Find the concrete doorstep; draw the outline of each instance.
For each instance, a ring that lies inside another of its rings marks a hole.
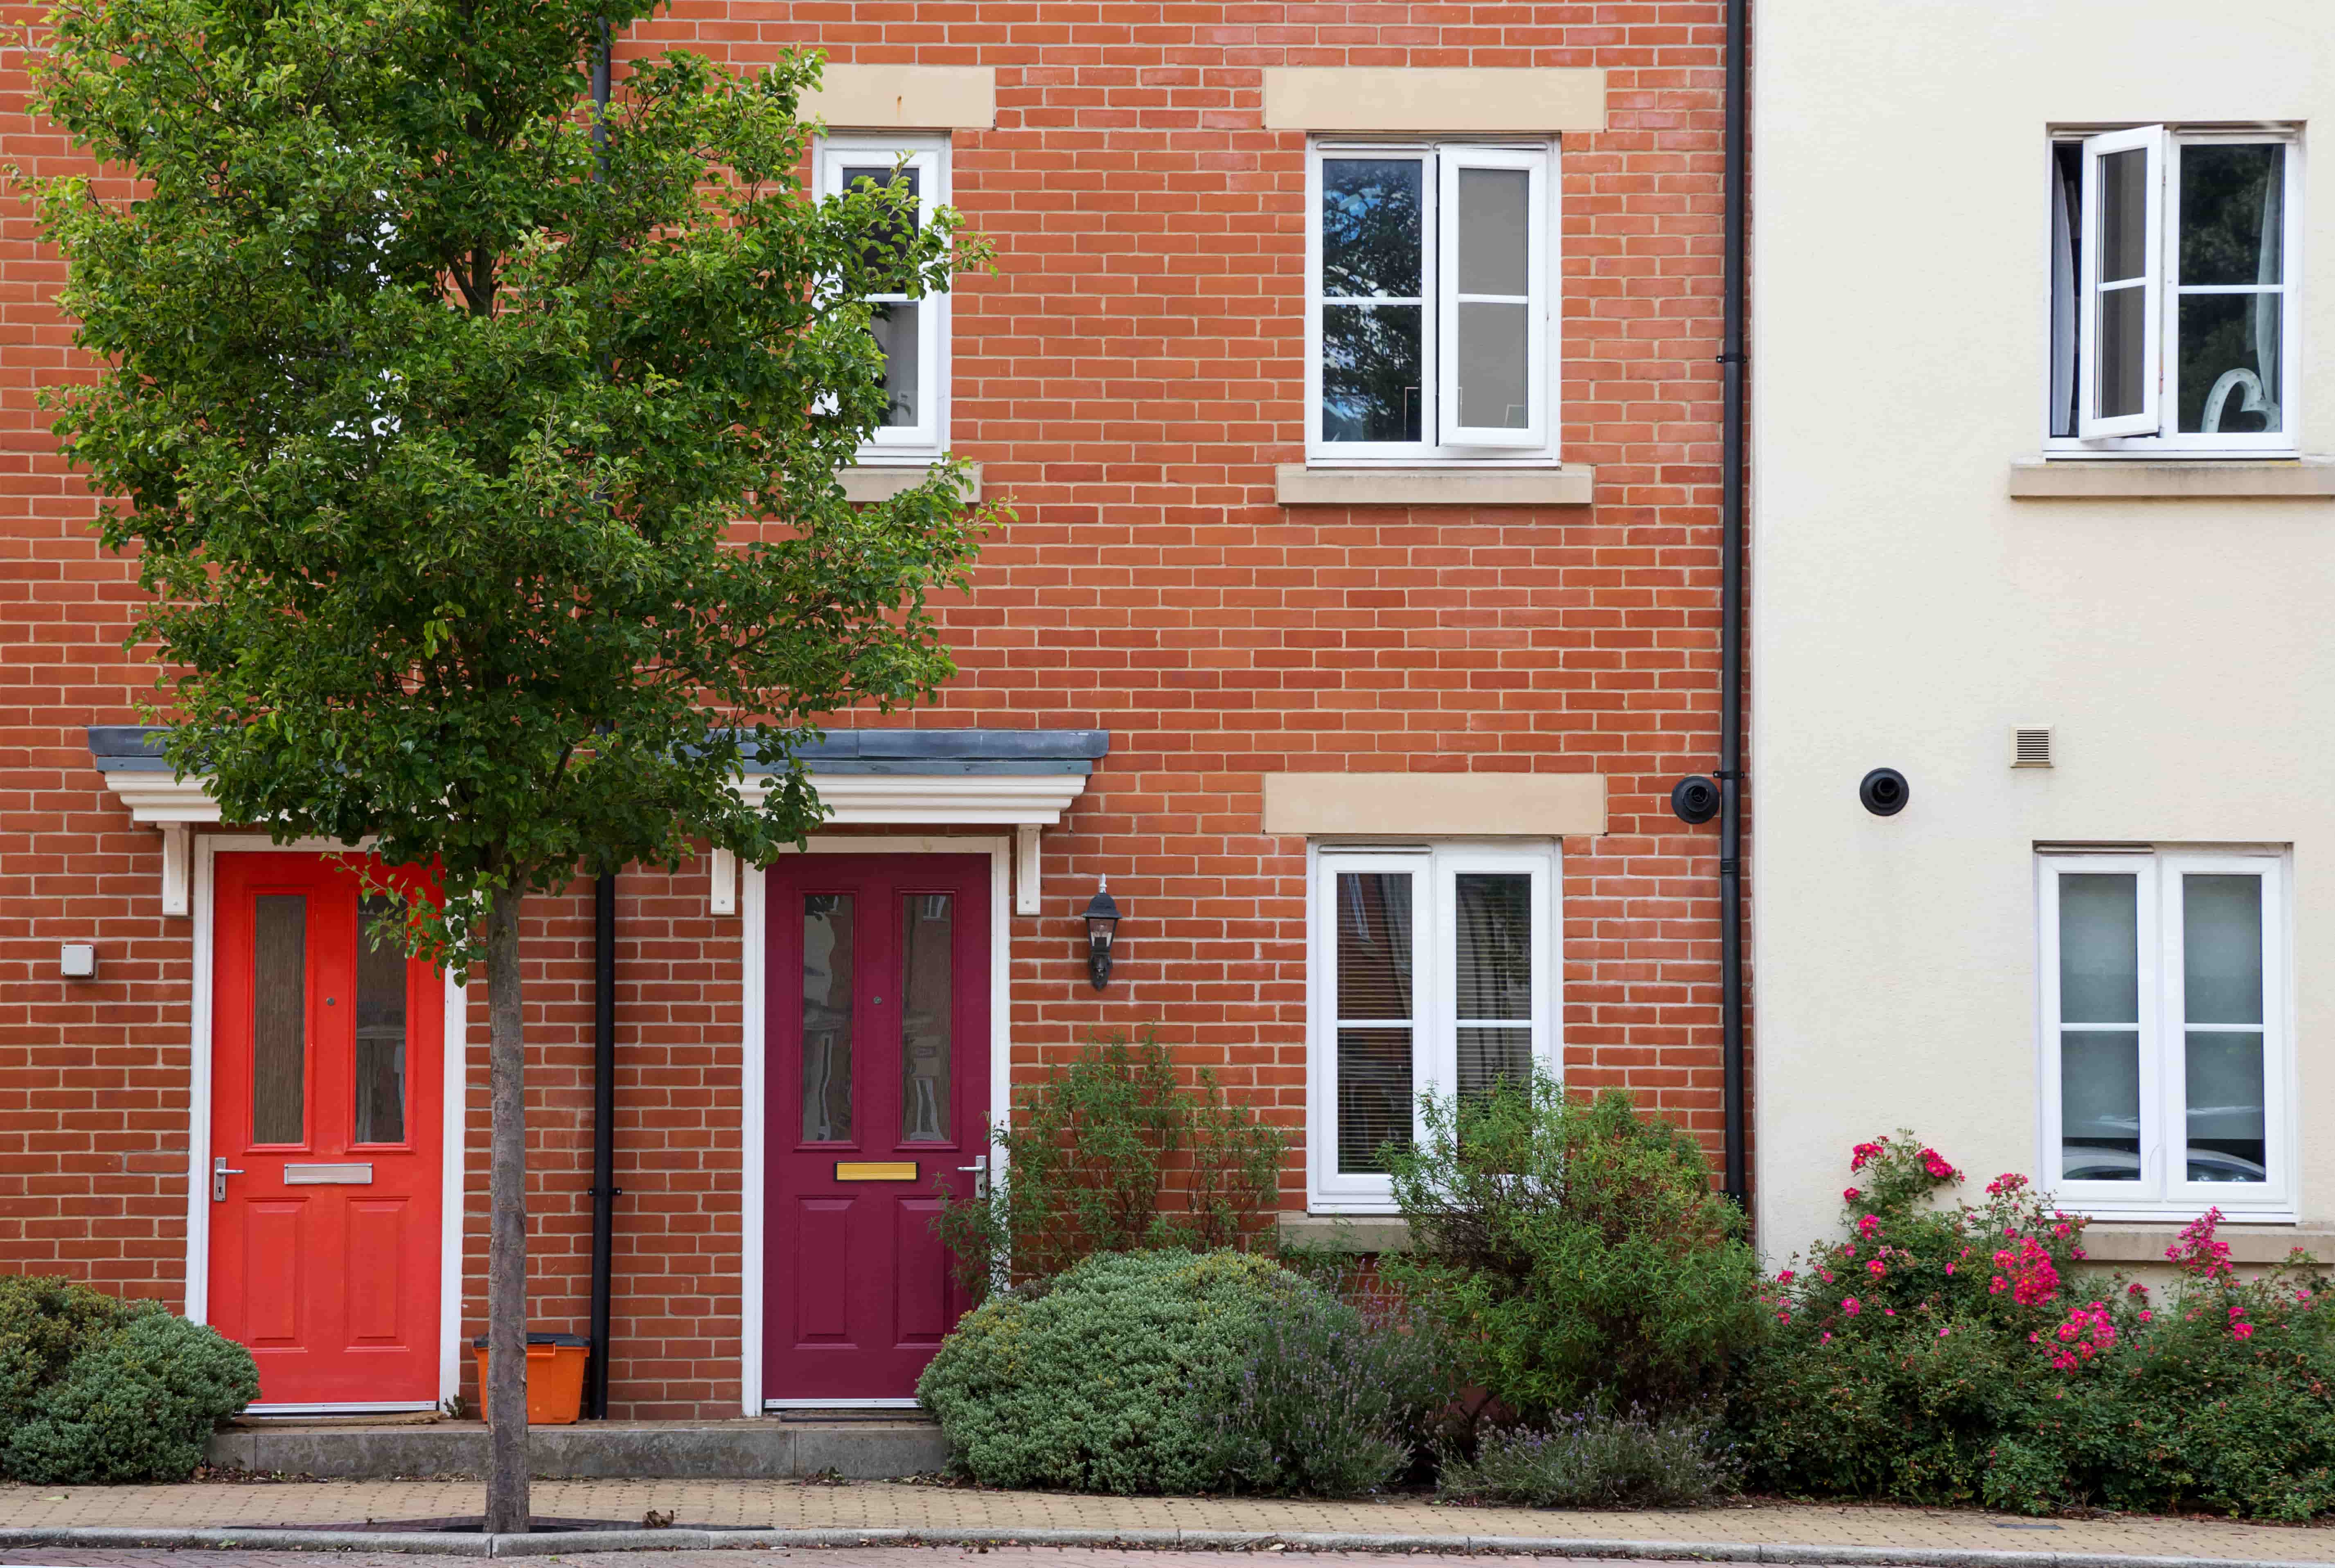
[[[2335,1568],[2324,1561],[1874,1546],[1621,1540],[1528,1535],[1471,1535],[1159,1530],[964,1528],[946,1530],[865,1529],[629,1529],[549,1531],[522,1534],[322,1529],[150,1529],[82,1526],[0,1529],[0,1549],[39,1548],[200,1550],[368,1551],[481,1557],[550,1556],[597,1552],[929,1546],[1051,1546],[1096,1549],[1270,1551],[1511,1555],[1655,1561],[1833,1564],[1862,1568],[1901,1563],[1912,1568]]]
[[[594,1421],[529,1428],[530,1471],[538,1478],[780,1479],[826,1475],[849,1479],[875,1479],[935,1473],[948,1461],[947,1444],[937,1425],[904,1411],[897,1420],[746,1419],[691,1422]],[[481,1422],[344,1425],[288,1421],[247,1424],[213,1434],[206,1457],[211,1466],[265,1475],[301,1475],[334,1479],[386,1479],[412,1476],[483,1477],[488,1435]]]

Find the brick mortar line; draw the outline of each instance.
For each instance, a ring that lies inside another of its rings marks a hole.
[[[1962,1548],[1713,1543],[1501,1535],[1420,1535],[1387,1533],[1071,1528],[643,1529],[505,1534],[297,1529],[145,1529],[123,1526],[0,1527],[0,1549],[97,1546],[173,1550],[380,1551],[495,1558],[623,1551],[1019,1544],[1129,1549],[1253,1551],[1275,1545],[1300,1550],[1802,1564],[1904,1565],[1907,1568],[2335,1568],[2325,1561]]]

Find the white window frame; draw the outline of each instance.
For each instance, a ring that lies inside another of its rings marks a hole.
[[[950,294],[934,290],[914,302],[919,306],[918,387],[924,392],[922,417],[916,426],[880,427],[858,448],[861,465],[926,465],[947,453]],[[949,203],[949,138],[938,134],[884,135],[843,133],[821,137],[817,144],[818,189],[825,197],[843,194],[843,169],[848,165],[896,164],[916,170],[918,177],[918,224],[928,227],[936,208]],[[870,296],[878,301],[907,301],[905,295]]]
[[[2113,128],[2055,127],[2047,141],[2046,170],[2054,180],[2050,148],[2079,141],[2084,149],[2082,264],[2077,286],[2078,354],[2078,435],[2055,435],[2051,376],[2045,377],[2044,452],[2064,458],[2288,457],[2301,451],[2303,314],[2297,302],[2303,273],[2303,145],[2298,127],[2278,124],[2238,127],[2189,127],[2175,123]],[[2262,432],[2180,432],[2178,305],[2185,294],[2234,292],[2213,286],[2183,286],[2179,276],[2180,169],[2183,149],[2197,145],[2276,142],[2285,147],[2282,198],[2282,260],[2280,348],[2281,430]],[[2102,421],[2096,417],[2095,340],[2098,157],[2132,147],[2151,148],[2150,216],[2146,416]]]
[[[1559,204],[1556,179],[1558,139],[1342,138],[1309,143],[1306,184],[1305,418],[1308,466],[1319,468],[1439,465],[1553,466],[1560,461],[1558,411],[1561,357]],[[1419,442],[1333,442],[1324,439],[1321,364],[1323,298],[1321,288],[1323,160],[1344,157],[1409,158],[1421,163],[1421,320],[1422,438]],[[1526,228],[1532,253],[1528,260],[1531,414],[1526,430],[1468,430],[1456,425],[1456,357],[1445,345],[1456,344],[1457,292],[1447,292],[1440,259],[1456,245],[1456,187],[1458,170],[1471,166],[1529,169],[1534,215]]]
[[[2070,1211],[2124,1219],[2188,1220],[2216,1205],[2229,1215],[2262,1222],[2291,1222],[2296,1211],[2297,1102],[2292,1047],[2291,917],[2285,850],[2273,847],[2206,848],[2165,846],[2105,852],[2045,850],[2037,856],[2039,1183]],[[2261,1184],[2191,1182],[2186,1177],[2186,1125],[2181,877],[2189,873],[2260,876],[2263,900],[2263,1063],[2266,1181]],[[2062,1181],[2062,1159],[2059,885],[2061,876],[2084,874],[2135,876],[2136,884],[2141,1180],[2130,1182]]]
[[[1466,872],[1530,876],[1534,965],[1530,1017],[1532,1060],[1553,1073],[1561,1073],[1562,963],[1562,846],[1551,840],[1406,844],[1308,844],[1308,1207],[1317,1213],[1382,1214],[1395,1212],[1391,1178],[1384,1174],[1339,1173],[1336,1157],[1336,878],[1341,872],[1405,872],[1413,876],[1412,1040],[1414,1129],[1419,1094],[1450,1094],[1457,1083],[1456,976],[1453,972],[1455,877]]]

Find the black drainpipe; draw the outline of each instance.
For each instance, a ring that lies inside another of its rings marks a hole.
[[[606,1419],[608,1410],[614,1200],[618,1193],[614,1181],[615,878],[612,872],[596,878],[594,933],[595,952],[594,1099],[589,1384],[586,1413],[595,1419]],[[605,114],[611,86],[612,37],[605,17],[598,24],[598,47],[592,64],[593,140],[600,151],[594,179],[605,178]]]
[[[596,877],[595,887],[595,1023],[592,1259],[591,1263],[589,1416],[606,1419],[608,1405],[614,1200],[619,1190],[614,1186],[615,876],[612,874]]]
[[[1726,20],[1723,329],[1722,368],[1722,590],[1721,707],[1720,750],[1720,837],[1719,875],[1721,933],[1724,1134],[1726,1193],[1739,1205],[1748,1202],[1741,872],[1742,746],[1744,495],[1745,322],[1747,185],[1747,0],[1727,0]]]

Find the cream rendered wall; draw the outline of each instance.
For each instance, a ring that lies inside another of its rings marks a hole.
[[[2010,500],[2010,463],[2040,452],[2048,347],[2047,127],[2058,122],[2304,121],[2301,449],[2335,450],[2335,20],[2325,0],[2212,6],[2177,0],[1778,0],[1754,7],[1752,768],[1757,1224],[1776,1260],[1836,1226],[1851,1142],[1909,1125],[1973,1175],[2039,1168],[2034,844],[2049,840],[2291,844],[2301,1220],[2335,1221],[2335,504],[2325,500]],[[1912,803],[1893,819],[1865,813],[1855,786],[1877,764],[1908,775]],[[2015,723],[2054,727],[2058,767],[2014,773],[2008,733]]]

